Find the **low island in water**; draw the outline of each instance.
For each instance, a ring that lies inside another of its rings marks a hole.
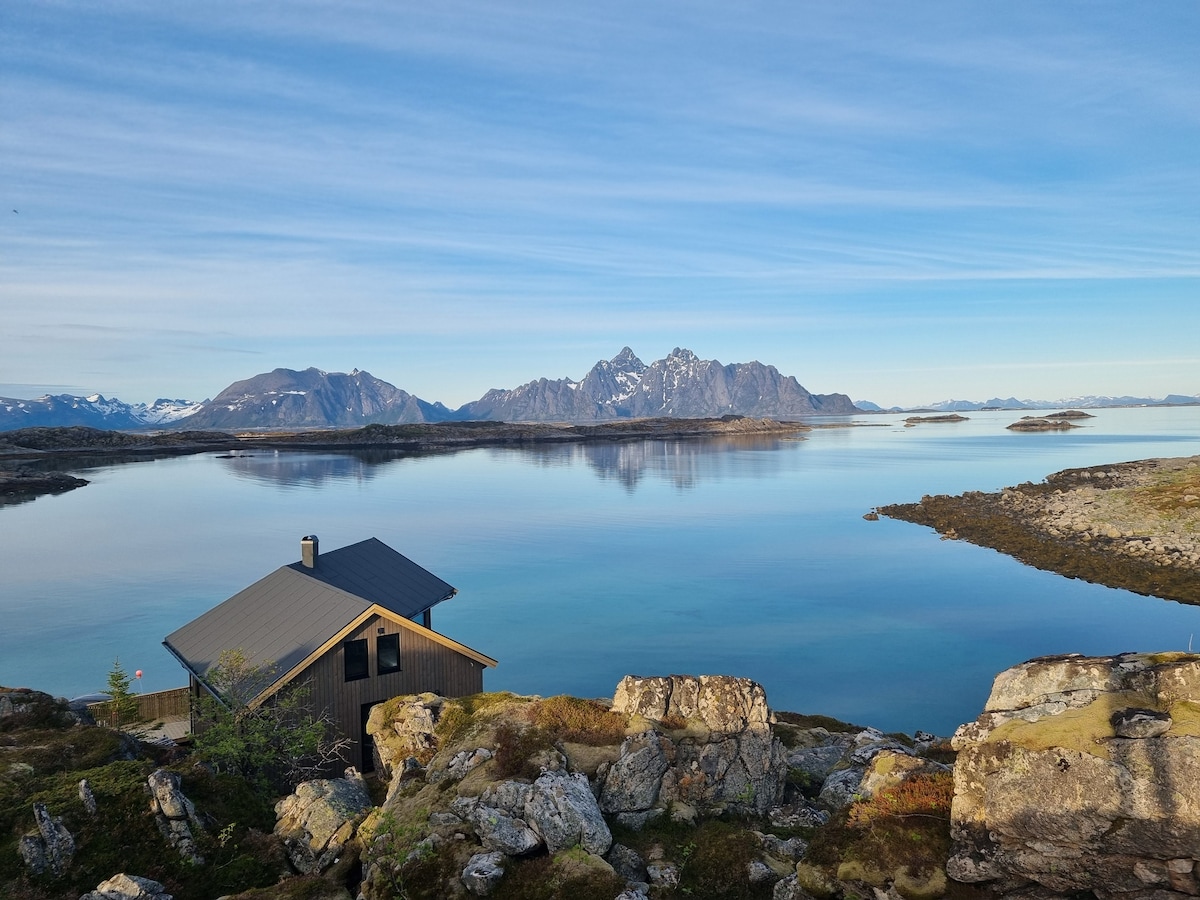
[[[960,495],[923,496],[919,502],[878,507],[877,514],[934,528],[945,539],[960,539],[1004,552],[1031,566],[1098,584],[1187,603],[1200,604],[1200,456],[1150,459],[1059,471],[1038,484],[1028,482],[992,493],[971,491]]]

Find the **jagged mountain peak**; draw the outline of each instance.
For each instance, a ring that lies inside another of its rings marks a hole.
[[[776,369],[756,362],[724,366],[713,360],[701,360],[692,350],[677,347],[665,358],[646,365],[627,347],[609,361],[598,361],[581,381],[539,379],[510,390],[492,390],[478,401],[464,405],[456,413],[463,418],[515,421],[602,421],[616,418],[661,416],[706,417],[732,414],[782,418],[809,415],[851,415],[857,411],[846,395],[812,395],[792,377],[782,377]]]
[[[625,346],[618,354],[608,361],[611,366],[623,369],[635,369],[639,371],[644,370],[645,365],[629,346]]]

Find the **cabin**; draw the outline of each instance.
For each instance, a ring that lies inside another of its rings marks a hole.
[[[456,595],[456,589],[374,537],[324,554],[315,535],[301,538],[301,558],[272,572],[166,637],[163,645],[185,667],[193,697],[216,693],[204,678],[225,651],[238,651],[250,665],[263,667],[270,673],[252,689],[251,709],[264,703],[288,685],[304,684],[313,714],[326,713],[343,735],[356,740],[345,762],[367,772],[373,768],[373,752],[365,729],[371,707],[394,696],[429,691],[454,698],[483,691],[483,671],[498,661],[432,630],[432,607]]]

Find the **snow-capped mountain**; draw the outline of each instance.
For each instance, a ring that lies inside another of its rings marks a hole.
[[[312,368],[301,371],[279,368],[233,383],[195,414],[180,423],[181,427],[192,429],[292,428],[355,427],[376,423],[393,424],[441,421],[452,417],[452,412],[440,403],[428,403],[357,368],[349,373],[331,373]]]
[[[514,421],[601,421],[626,417],[709,417],[729,414],[781,418],[817,415],[851,415],[858,411],[844,394],[814,395],[801,386],[793,376],[784,376],[774,367],[755,362],[724,365],[715,360],[701,360],[690,350],[677,348],[665,358],[646,365],[626,346],[615,358],[597,363],[582,380],[541,378],[510,390],[491,390],[480,399],[459,408],[456,418]]]
[[[106,429],[135,429],[150,426],[165,426],[195,413],[203,407],[205,401],[158,399],[152,404],[127,404],[115,398],[109,399],[99,394],[82,397],[63,394],[59,395],[47,395],[31,400],[0,398],[0,430],[12,430],[25,427],[48,426],[87,426]]]

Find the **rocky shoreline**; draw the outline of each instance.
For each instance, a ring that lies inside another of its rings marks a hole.
[[[878,507],[877,514],[931,527],[945,539],[959,539],[1004,552],[1029,565],[1063,575],[1147,595],[1200,605],[1200,456],[1141,460],[1103,466],[1062,470],[1047,477],[1042,484],[1025,483],[993,493],[969,492],[959,495],[924,496],[919,502]]]

